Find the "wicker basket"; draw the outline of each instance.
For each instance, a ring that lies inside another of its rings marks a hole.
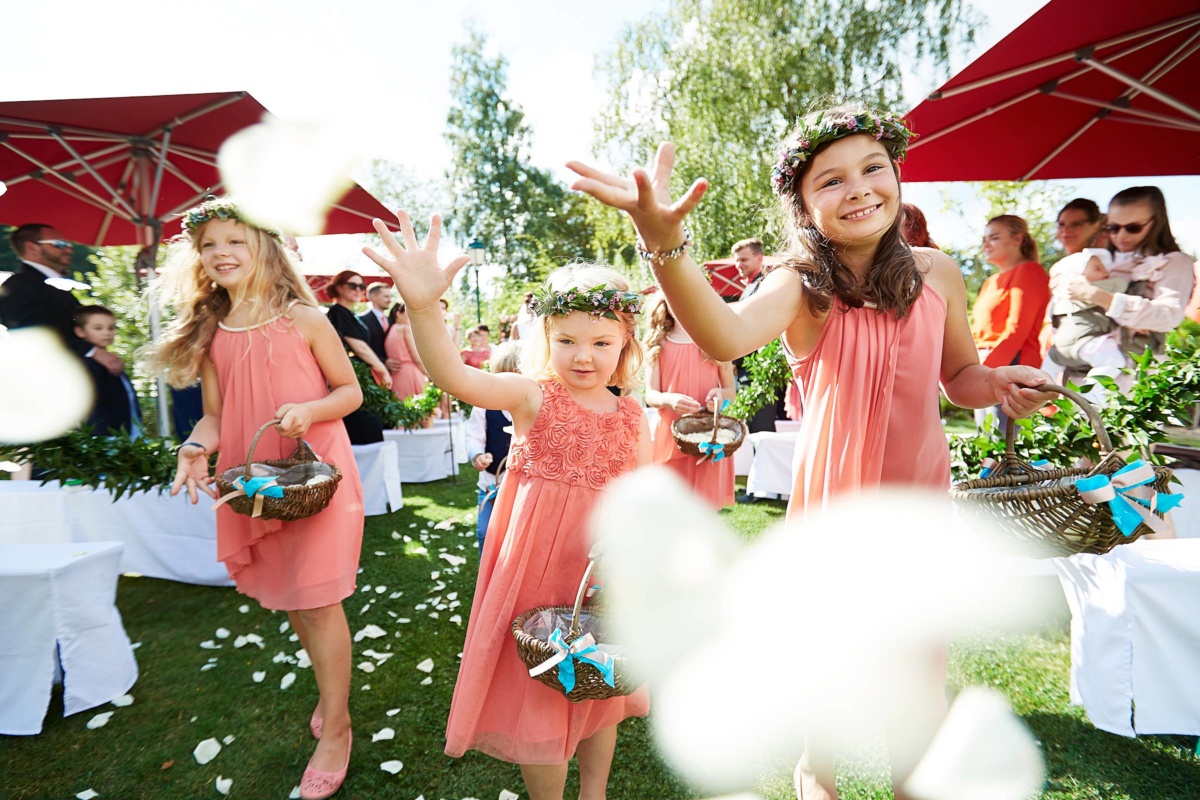
[[[302,439],[290,458],[257,462],[264,465],[284,469],[308,466],[310,470],[301,470],[301,477],[329,476],[329,480],[310,485],[301,484],[280,486],[284,497],[271,497],[260,493],[250,498],[233,483],[239,477],[248,480],[252,477],[253,455],[260,437],[270,427],[278,424],[280,420],[271,420],[260,427],[252,440],[245,464],[226,470],[215,479],[220,497],[218,504],[226,503],[237,513],[265,520],[293,521],[315,515],[326,508],[333,496],[342,477],[341,471],[334,465],[322,461]]]
[[[578,591],[574,606],[544,606],[533,609],[517,617],[513,622],[511,630],[516,642],[518,655],[529,670],[533,670],[556,656],[559,652],[546,641],[555,630],[567,630],[563,638],[567,645],[590,633],[598,643],[603,643],[603,618],[593,604],[583,605],[584,597],[596,560],[590,560]],[[626,656],[612,655],[614,687],[605,682],[601,671],[591,664],[578,660],[574,662],[575,685],[569,693],[559,680],[557,670],[552,668],[532,677],[566,696],[572,702],[607,699],[631,694],[641,685],[629,675]]]
[[[1123,534],[1116,525],[1107,503],[1087,504],[1074,485],[1079,479],[1102,474],[1110,476],[1125,466],[1123,458],[1113,450],[1112,442],[1095,408],[1078,393],[1057,385],[1046,384],[1035,388],[1060,394],[1078,404],[1088,416],[1101,450],[1098,464],[1091,468],[1037,468],[1017,457],[1014,448],[1015,424],[1010,418],[1006,427],[1006,452],[987,477],[961,482],[952,487],[950,495],[965,516],[989,521],[1016,539],[1020,554],[1045,558],[1083,553],[1104,554],[1120,544],[1131,542],[1152,531],[1143,523],[1129,535]],[[1154,466],[1154,490],[1167,495],[1172,472],[1166,467]]]
[[[749,433],[744,421],[715,412],[701,411],[679,417],[672,423],[671,430],[677,446],[683,453],[699,458],[711,458],[715,461],[720,459],[712,456],[710,451],[701,450],[701,444],[716,444],[719,429],[733,432],[735,437],[731,442],[724,443],[722,452],[724,457],[729,457],[742,445]],[[693,434],[704,433],[710,434],[708,442],[704,443],[682,439],[683,435]]]

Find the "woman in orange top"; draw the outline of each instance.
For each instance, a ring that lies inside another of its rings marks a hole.
[[[1025,220],[1015,215],[1000,215],[988,221],[983,240],[984,257],[998,269],[984,281],[972,310],[972,333],[983,365],[992,368],[1013,365],[1039,366],[1041,362],[1039,335],[1050,298],[1049,276],[1038,261],[1037,246],[1029,233]],[[1002,426],[1007,420],[998,408],[976,410],[976,420],[981,426],[989,411]]]

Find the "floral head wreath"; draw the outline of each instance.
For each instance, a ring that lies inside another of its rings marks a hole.
[[[208,195],[201,204],[183,213],[182,222],[183,228],[189,236],[194,236],[197,230],[206,223],[212,220],[232,220],[251,225],[271,235],[277,239],[282,239],[278,231],[260,225],[251,220],[247,219],[233,198],[227,196],[223,197]]]
[[[779,159],[771,174],[771,182],[775,193],[781,195],[790,191],[796,176],[803,166],[822,145],[852,134],[867,134],[882,142],[893,159],[900,163],[904,160],[909,142],[916,137],[899,115],[890,113],[878,116],[867,114],[848,114],[826,117],[821,113],[811,126],[800,120],[798,133],[783,144],[779,154]]]
[[[643,298],[640,294],[607,288],[601,285],[588,289],[572,288],[562,292],[556,291],[546,285],[535,292],[532,299],[534,313],[540,316],[563,316],[575,311],[582,311],[591,315],[596,319],[603,317],[616,320],[618,312],[636,314],[642,310]]]

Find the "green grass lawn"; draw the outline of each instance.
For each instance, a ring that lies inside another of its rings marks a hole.
[[[232,589],[199,587],[145,578],[123,577],[117,600],[142,673],[131,693],[136,701],[126,708],[103,707],[64,719],[57,692],[41,736],[0,738],[0,797],[5,800],[68,799],[90,787],[102,798],[130,799],[219,797],[214,784],[218,775],[233,780],[229,798],[284,800],[296,785],[313,746],[306,724],[316,697],[312,671],[289,662],[299,647],[281,627],[286,615],[264,611]],[[465,469],[460,481],[405,486],[406,508],[390,516],[367,518],[358,591],[345,605],[353,634],[375,624],[385,635],[356,641],[354,663],[373,665],[373,672],[355,668],[352,701],[356,738],[350,776],[339,799],[493,799],[504,789],[524,794],[518,768],[474,753],[456,761],[443,755],[444,729],[475,576],[472,480]],[[1200,761],[1192,753],[1195,737],[1149,737],[1133,741],[1096,731],[1067,699],[1069,642],[1063,615],[1050,629],[1017,635],[974,632],[955,641],[951,656],[951,687],[982,683],[1004,692],[1044,746],[1050,777],[1043,797],[1061,799],[1195,800],[1200,797]],[[645,720],[622,725],[609,797],[663,800],[704,796],[674,775],[656,754]],[[890,798],[884,752],[877,746],[864,763],[843,770],[838,782],[845,798]],[[748,540],[784,517],[782,503],[759,503],[726,510],[721,516]],[[759,791],[769,800],[792,797],[789,766],[764,776]],[[191,752],[204,739],[234,737],[208,765],[198,765]],[[88,731],[86,723],[103,710],[115,712],[106,726]],[[238,636],[260,635],[263,645],[234,646]],[[398,774],[383,772],[379,764],[394,759],[404,763]],[[454,567],[443,555],[466,557],[466,564]],[[428,675],[416,668],[426,658],[435,664]],[[295,685],[281,690],[281,679],[295,673]],[[371,739],[388,727],[394,738]],[[1050,586],[1048,602],[1062,602]],[[578,791],[573,775],[567,797]],[[202,641],[220,645],[219,649],[201,648]]]

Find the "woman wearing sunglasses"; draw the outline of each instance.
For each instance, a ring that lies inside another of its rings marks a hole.
[[[368,330],[354,313],[354,306],[365,301],[365,282],[358,273],[345,269],[336,275],[323,289],[333,303],[330,307],[327,316],[351,357],[359,359],[371,367],[376,382],[386,388],[391,388],[391,373],[367,343]],[[352,445],[367,444],[383,441],[382,422],[379,417],[359,409],[343,419]]]
[[[1162,353],[1167,333],[1182,323],[1195,283],[1192,260],[1181,252],[1171,232],[1164,195],[1157,186],[1139,186],[1122,190],[1111,199],[1104,232],[1108,234],[1113,258],[1110,275],[1129,280],[1128,288],[1122,292],[1109,292],[1091,283],[1081,275],[1065,275],[1056,277],[1054,291],[1068,293],[1072,300],[1099,308],[1120,326],[1119,343],[1125,353],[1141,354],[1148,345],[1154,353]]]

